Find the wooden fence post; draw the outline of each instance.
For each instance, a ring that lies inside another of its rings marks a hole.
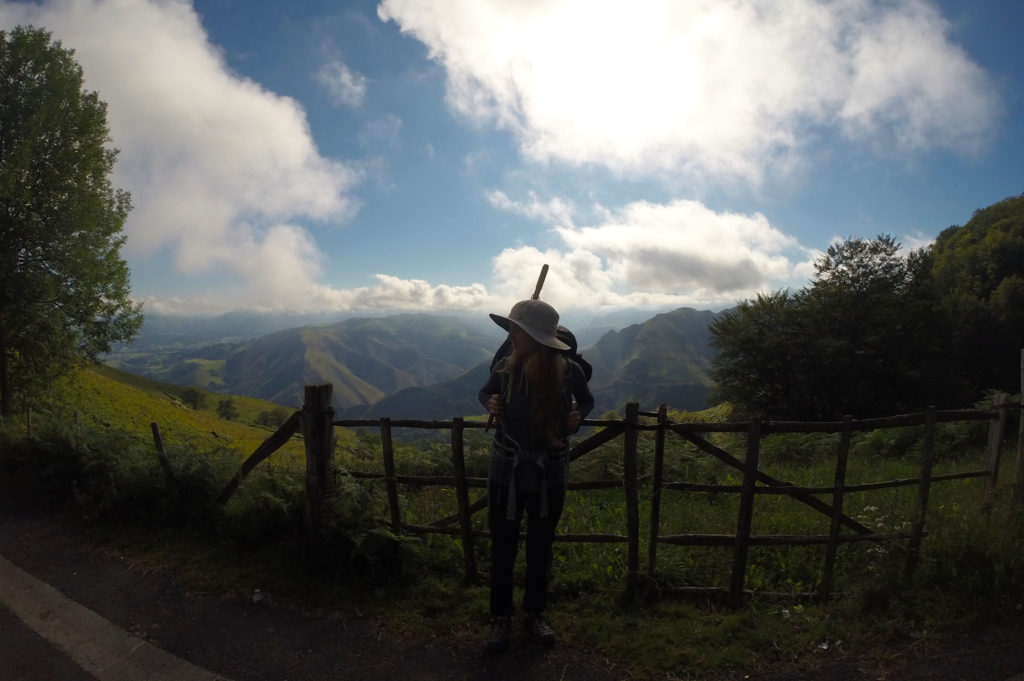
[[[1008,395],[999,391],[995,396],[992,407],[996,410],[996,417],[990,422],[987,443],[987,467],[989,474],[985,487],[985,503],[986,511],[990,507],[995,488],[997,484],[1001,459],[1001,446],[1005,433],[1007,418],[1007,406]]]
[[[172,489],[176,489],[176,482],[174,474],[165,451],[161,433],[158,423],[151,421],[151,429],[159,462],[167,480]]]
[[[1018,436],[1016,454],[1016,463],[1014,487],[1011,502],[1011,511],[1012,517],[1016,518],[1020,509],[1024,506],[1024,349],[1021,349],[1020,372],[1021,396],[1018,405]]]
[[[660,527],[660,507],[664,470],[664,453],[666,434],[666,427],[668,422],[667,411],[667,405],[663,404],[659,406],[657,419],[659,427],[655,434],[655,444],[650,506],[650,524],[647,571],[649,580],[654,580],[656,574],[657,544]]]
[[[625,407],[624,458],[624,479],[628,549],[627,562],[627,599],[632,600],[636,595],[639,579],[639,511],[637,449],[639,432],[637,428],[639,417],[639,405],[635,402],[628,402]]]
[[[384,467],[385,481],[391,517],[392,530],[396,533],[401,532],[402,524],[397,485],[390,417],[381,417],[380,422],[380,434]]]
[[[852,433],[852,416],[846,415],[843,419],[843,428],[837,454],[837,461],[834,479],[833,506],[829,539],[827,547],[822,579],[819,588],[819,595],[827,598],[833,588],[833,577],[842,523],[846,472]]]
[[[321,528],[322,512],[326,489],[328,484],[328,466],[333,447],[333,429],[332,384],[305,385],[305,400],[302,411],[306,464],[306,524],[307,538],[314,538]]]
[[[737,528],[729,593],[729,601],[735,607],[741,606],[743,600],[745,576],[748,555],[759,460],[759,452],[762,429],[762,423],[756,420],[749,423],[747,438],[747,447],[737,524]]]
[[[907,583],[911,581],[918,562],[927,513],[931,481],[931,475],[934,458],[934,448],[936,424],[935,406],[928,406],[925,415],[925,424],[926,428],[922,448],[918,505],[916,515],[911,530],[905,564],[904,579]]]
[[[470,506],[466,476],[464,448],[464,417],[454,417],[451,430],[452,444],[453,465],[456,478],[456,493],[467,583],[475,581],[478,577],[473,538]]]

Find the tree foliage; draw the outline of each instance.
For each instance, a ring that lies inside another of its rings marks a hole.
[[[203,409],[207,406],[206,394],[202,391],[194,387],[188,387],[181,391],[180,398],[182,403],[196,410]]]
[[[42,30],[20,27],[0,34],[0,276],[0,412],[10,413],[16,396],[29,394],[77,364],[108,350],[112,342],[131,339],[141,323],[141,308],[130,300],[129,271],[119,254],[124,238],[121,231],[131,205],[127,192],[113,188],[109,178],[118,152],[110,147],[105,105],[95,93],[83,90],[83,73],[70,51]]]
[[[1012,370],[1018,363],[1018,353],[1024,345],[1024,194],[999,202],[976,212],[967,225],[949,227],[940,234],[931,250],[932,272],[935,282],[955,320],[952,330],[955,334],[957,351],[951,358],[951,368],[964,380],[984,387],[1016,392],[1020,390],[1018,374]]]
[[[721,397],[758,416],[795,419],[835,419],[849,413],[861,417],[886,414],[922,407],[935,400],[951,398],[947,379],[935,368],[945,350],[943,318],[925,274],[928,261],[920,252],[903,257],[898,241],[884,234],[872,240],[851,239],[831,245],[817,261],[812,285],[795,293],[782,291],[745,302],[711,324],[712,342],[718,351],[711,370]]]
[[[793,414],[801,412],[807,398],[817,393],[818,389],[806,381],[817,381],[816,373],[801,370],[801,366],[815,363],[808,353],[809,347],[794,342],[808,333],[801,315],[798,302],[790,292],[783,290],[768,294],[759,294],[755,300],[742,302],[733,310],[720,316],[709,326],[717,353],[712,364],[712,375],[716,383],[716,396],[720,401],[729,402],[753,414]]]
[[[948,227],[930,247],[904,255],[895,239],[884,235],[872,240],[851,239],[831,245],[818,261],[811,285],[799,291],[761,295],[720,316],[711,326],[712,341],[718,352],[711,369],[721,397],[754,415],[776,418],[836,418],[848,413],[860,417],[920,409],[932,404],[942,407],[968,407],[993,389],[1014,393],[1019,390],[1019,353],[1024,344],[1024,199],[1024,195],[1006,199],[976,212],[967,225]]]
[[[216,411],[219,417],[226,420],[233,420],[238,417],[239,413],[233,399],[229,397],[221,400],[217,403]]]
[[[281,426],[289,419],[292,412],[283,407],[276,407],[271,410],[260,411],[254,422],[259,425],[277,428]]]
[[[822,379],[818,417],[833,418],[847,414],[862,416],[882,415],[923,408],[935,402],[949,407],[954,400],[949,378],[940,368],[949,349],[946,322],[927,271],[928,262],[921,250],[903,256],[900,243],[887,234],[871,240],[851,239],[831,245],[817,263],[815,277],[810,287],[800,296],[802,317],[816,328],[811,343]]]

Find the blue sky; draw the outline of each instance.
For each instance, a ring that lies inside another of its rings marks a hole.
[[[1018,41],[1024,5],[1016,0],[687,1],[384,0],[379,2],[216,0],[49,0],[30,3],[0,2],[0,30],[24,23],[44,27],[75,52],[89,87],[107,103],[113,145],[121,151],[113,181],[134,196],[123,255],[132,269],[133,294],[152,312],[211,314],[239,308],[372,313],[407,311],[500,311],[531,293],[542,263],[551,267],[542,295],[567,316],[626,308],[724,308],[761,291],[806,285],[816,256],[834,239],[892,234],[908,248],[927,244],[945,227],[965,224],[975,210],[1024,191],[1024,53]]]

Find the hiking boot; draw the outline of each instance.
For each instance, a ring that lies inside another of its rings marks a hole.
[[[490,634],[486,644],[486,650],[490,653],[501,653],[506,651],[509,646],[511,623],[509,616],[495,616],[492,620]]]
[[[525,624],[534,641],[546,645],[553,645],[556,641],[556,635],[551,626],[546,623],[540,614],[531,614],[526,617]]]

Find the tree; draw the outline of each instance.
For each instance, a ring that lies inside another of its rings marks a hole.
[[[181,401],[186,405],[196,410],[205,408],[207,402],[205,393],[198,389],[193,387],[188,387],[181,391],[180,397]]]
[[[286,408],[278,406],[273,409],[260,412],[255,421],[257,425],[279,428],[290,418],[291,412]]]
[[[931,251],[931,272],[938,291],[950,312],[956,340],[955,353],[949,358],[950,370],[956,372],[965,384],[971,387],[978,398],[984,389],[999,389],[1013,393],[1020,389],[1017,368],[1020,348],[1024,347],[1024,194],[995,203],[975,213],[965,226],[950,226],[939,235]]]
[[[806,348],[795,341],[803,335],[799,308],[795,296],[788,291],[783,290],[768,294],[759,294],[755,300],[742,302],[734,309],[716,318],[709,327],[717,353],[712,362],[711,374],[716,384],[714,395],[717,400],[730,402],[741,411],[752,415],[787,414],[802,412],[806,398],[817,391],[802,383],[808,376],[797,367],[807,361]]]
[[[228,398],[220,400],[216,408],[216,411],[219,417],[226,420],[235,420],[238,416],[238,411],[232,398]]]
[[[951,406],[943,358],[948,350],[944,319],[929,280],[925,257],[920,251],[903,256],[900,244],[888,234],[871,240],[850,239],[831,245],[817,263],[814,281],[803,297],[802,312],[805,319],[814,325],[819,337],[820,371],[828,371],[829,385],[820,417],[834,418],[847,414],[873,416],[923,408],[934,403]]]
[[[719,352],[712,362],[712,373],[721,397],[759,417],[797,419],[835,419],[847,414],[865,417],[918,408],[953,399],[940,361],[948,346],[942,314],[928,276],[928,260],[920,251],[904,257],[893,237],[883,235],[873,240],[851,239],[831,245],[816,263],[816,274],[810,286],[795,293],[780,292],[740,304],[711,324],[712,343]]]
[[[128,192],[113,188],[109,178],[118,152],[110,147],[105,105],[95,92],[83,91],[83,73],[70,51],[41,29],[18,27],[8,33],[0,31],[0,325],[0,413],[10,414],[17,395],[27,395],[79,364],[109,350],[111,343],[132,339],[142,322],[141,307],[130,300],[129,271],[119,252],[124,240],[121,230],[131,206]]]

